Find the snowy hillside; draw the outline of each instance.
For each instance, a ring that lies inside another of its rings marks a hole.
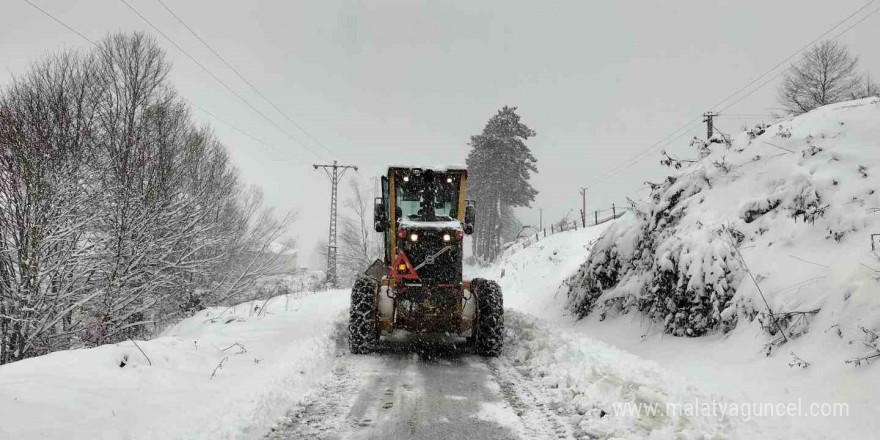
[[[566,308],[568,285],[579,266],[589,259],[591,244],[606,239],[612,232],[634,222],[628,215],[614,223],[597,228],[559,234],[520,250],[515,250],[490,267],[470,269],[473,275],[499,279],[504,290],[509,322],[514,322],[509,335],[510,345],[504,356],[523,364],[522,369],[543,377],[563,405],[587,405],[575,409],[583,414],[575,421],[594,434],[587,426],[601,426],[602,420],[590,420],[589,403],[639,400],[625,390],[650,393],[660,402],[698,401],[707,405],[728,405],[728,411],[711,412],[730,422],[730,409],[735,408],[741,412],[752,411],[745,423],[732,423],[720,438],[873,438],[880,426],[874,412],[880,403],[880,371],[874,365],[859,369],[840,361],[849,350],[863,351],[862,338],[851,344],[842,344],[837,332],[820,330],[786,345],[786,352],[767,357],[761,344],[771,339],[757,322],[745,322],[726,334],[718,333],[696,338],[669,337],[662,322],[656,323],[639,313],[594,315],[581,319]],[[844,404],[846,411],[841,415],[812,414],[812,409],[825,410],[833,404]],[[669,425],[653,425],[654,433],[668,439],[673,431],[663,431],[677,422],[668,420]],[[601,390],[608,391],[607,383],[618,384],[619,394],[591,394]],[[806,368],[798,367],[789,351],[811,364]],[[638,437],[637,433],[630,431],[621,438]]]
[[[514,364],[522,374],[539,378],[542,392],[559,411],[569,414],[576,438],[774,438],[793,432],[806,433],[792,427],[789,421],[758,420],[729,413],[679,415],[665,411],[672,406],[700,402],[735,406],[744,402],[713,392],[702,383],[614,346],[614,337],[607,342],[591,337],[591,332],[565,310],[565,282],[588,257],[590,249],[614,223],[608,223],[595,227],[553,235],[526,247],[512,246],[490,267],[467,267],[470,276],[496,279],[503,288],[508,332],[504,359]],[[619,406],[626,402],[663,408],[660,414],[629,414]]]
[[[842,341],[867,340],[836,356],[839,363],[877,353],[876,341],[880,326],[880,304],[877,254],[872,252],[872,235],[880,231],[880,99],[872,98],[822,107],[806,114],[749,130],[727,140],[717,136],[712,143],[695,142],[697,160],[669,157],[668,165],[681,168],[653,188],[648,200],[634,202],[636,214],[616,223],[595,247],[589,260],[570,281],[570,309],[580,317],[594,314],[600,317],[637,310],[664,326],[666,332],[683,336],[697,336],[717,331],[727,331],[744,321],[757,320],[771,336],[766,339],[768,351],[809,331],[829,332]]]

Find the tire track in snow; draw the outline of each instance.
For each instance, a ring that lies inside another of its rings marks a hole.
[[[385,344],[376,354],[365,356],[342,355],[330,376],[295,408],[266,437],[270,439],[352,439],[373,438],[448,439],[572,439],[566,425],[530,383],[505,360],[481,358],[450,344],[420,345],[422,344]]]
[[[353,419],[350,415],[349,410],[354,403],[354,399],[366,378],[357,373],[357,366],[350,355],[344,355],[339,358],[330,376],[326,379],[281,421],[276,425],[265,438],[274,440],[281,439],[307,439],[328,440],[340,438],[340,427],[346,427],[353,428],[368,421]]]
[[[501,393],[523,422],[530,439],[573,439],[570,427],[561,414],[561,407],[547,398],[535,387],[531,384],[529,379],[525,377],[503,357],[487,360],[487,365],[501,388]]]

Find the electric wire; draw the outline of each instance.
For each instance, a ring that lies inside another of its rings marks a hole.
[[[778,73],[764,82],[760,85],[752,90],[747,94],[743,96],[719,110],[720,113],[745,99],[768,84],[781,76],[786,72],[783,70]],[[872,16],[880,10],[880,6],[879,6],[870,12],[862,17],[844,30],[830,39],[834,40],[845,34],[855,27],[863,22],[868,18]],[[872,3],[877,0],[873,0],[867,4]],[[823,36],[828,34],[826,32]]]
[[[57,18],[52,15],[29,0],[22,0],[48,17],[61,25],[70,31],[74,33],[93,45],[97,46],[99,45],[81,33]]]
[[[289,151],[283,151],[278,147],[270,144],[242,129],[222,119],[213,113],[193,102],[185,97],[181,96],[179,97],[195,108],[234,130],[239,133],[268,148],[269,148],[283,156],[288,155],[304,165],[311,165],[307,161]]]
[[[701,119],[697,118],[681,126],[670,134],[613,168],[610,172],[606,173],[595,179],[589,186],[596,186],[619,174],[619,173],[640,162],[649,154],[670,144],[681,137],[680,136],[668,141],[665,140]],[[877,0],[871,0],[860,7],[807,44],[770,69],[760,75],[741,88],[726,97],[710,108],[714,108],[729,100],[759,81],[767,75],[781,66],[854,17]],[[744,95],[738,99],[726,105],[717,112],[720,113],[750,96],[783,74],[784,70],[778,73]],[[833,37],[832,40],[839,38],[880,10],[879,7],[874,9]]]
[[[306,161],[289,151],[283,151],[279,148],[271,145],[234,125],[216,116],[216,115],[183,96],[177,95],[182,99],[197,109],[207,114],[222,123],[230,127],[236,131],[269,148],[283,155],[289,155],[300,162],[307,165]],[[51,19],[95,46],[98,47],[100,46],[75,29],[45,10],[36,6],[28,0],[22,0],[29,4]]]
[[[810,47],[828,34],[875,2],[877,0],[871,0],[851,13],[814,39],[760,75],[747,84],[709,108],[713,109],[717,107],[738,94],[747,89],[752,85],[759,81],[768,74],[777,69],[784,64]]]
[[[118,0],[133,12],[189,59],[210,76],[217,82],[240,100],[252,110],[277,129],[286,135],[286,136],[317,157],[321,158],[323,157],[307,145],[292,135],[254,106],[246,99],[238,93],[197,60],[166,34],[162,31],[129,3],[125,0]]]
[[[271,100],[266,96],[250,81],[237,69],[222,56],[193,29],[162,0],[156,1],[183,26],[191,34],[203,45],[209,50],[247,85],[273,108],[300,131],[302,132],[318,145],[331,154],[336,154],[330,148],[325,145],[283,111]]]

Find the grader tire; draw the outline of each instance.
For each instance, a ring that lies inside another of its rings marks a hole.
[[[379,338],[377,301],[378,283],[374,278],[361,277],[354,284],[351,295],[349,331],[349,340],[350,352],[354,354],[366,354],[373,350]]]
[[[483,279],[475,279],[470,283],[477,300],[477,331],[475,337],[476,350],[479,355],[487,357],[496,357],[500,355],[502,350],[504,333],[503,314],[503,299],[500,287],[496,282]]]

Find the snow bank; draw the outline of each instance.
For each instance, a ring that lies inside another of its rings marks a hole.
[[[656,322],[639,313],[592,315],[580,319],[566,308],[568,283],[589,256],[593,243],[613,237],[620,247],[636,247],[622,224],[633,220],[625,217],[614,224],[554,235],[530,246],[511,250],[497,264],[487,267],[465,267],[470,275],[499,279],[504,289],[508,335],[504,357],[526,375],[545,381],[554,406],[571,416],[578,433],[624,437],[648,437],[647,425],[658,438],[698,436],[698,432],[717,433],[720,427],[730,426],[730,432],[720,432],[718,438],[873,438],[880,428],[875,409],[880,405],[880,370],[873,366],[856,368],[841,361],[864,352],[866,333],[845,340],[828,324],[813,320],[815,331],[785,345],[785,350],[768,357],[761,345],[770,338],[758,321],[742,322],[728,333],[715,333],[696,338],[669,337],[662,321]],[[692,402],[754,411],[750,419],[728,416],[729,426],[718,420],[718,410],[708,417],[642,418],[613,411],[625,403],[656,403],[659,408]],[[827,416],[808,413],[812,405],[846,404],[846,413]],[[753,414],[766,405],[798,408],[797,414]],[[806,369],[796,365],[794,355],[811,364]],[[691,430],[677,428],[691,423]]]
[[[756,319],[772,337],[765,341],[769,351],[813,328],[823,331],[832,326],[842,342],[859,339],[880,329],[880,286],[877,275],[880,264],[871,247],[871,233],[880,233],[880,123],[880,99],[870,98],[828,106],[767,126],[756,127],[729,140],[717,136],[711,144],[695,140],[697,162],[677,170],[663,182],[653,186],[649,199],[634,203],[636,215],[618,221],[597,244],[585,265],[569,280],[570,309],[579,316],[616,314],[636,309],[661,324],[668,333],[685,336],[698,336],[720,330],[728,331],[742,321]],[[875,340],[846,353],[840,362],[877,352]],[[674,158],[665,162],[676,167],[683,164]]]
[[[731,410],[738,404],[722,397],[701,392],[682,377],[652,363],[598,341],[567,334],[526,314],[508,310],[505,319],[508,343],[503,354],[523,375],[538,381],[544,393],[548,394],[560,412],[568,415],[577,438],[668,438],[691,439],[718,438],[773,438],[773,427]],[[704,413],[699,410],[700,402],[728,410]]]
[[[227,310],[209,309],[165,331],[162,336],[149,341],[128,342],[89,349],[62,351],[0,367],[0,438],[131,439],[151,438],[210,439],[260,437],[330,368],[338,351],[346,347],[345,315],[349,294],[343,291],[332,291],[303,296],[277,297],[268,301],[243,304]]]
[[[467,278],[483,278],[492,279],[498,282],[503,291],[505,308],[526,311],[534,316],[557,319],[561,306],[554,299],[557,288],[586,261],[589,250],[613,222],[609,222],[597,226],[568,231],[539,238],[537,243],[532,242],[525,247],[515,244],[504,251],[496,262],[488,266],[465,266],[464,271]]]

